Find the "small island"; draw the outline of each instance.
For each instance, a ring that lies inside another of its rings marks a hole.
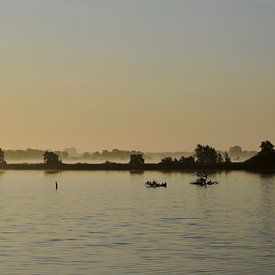
[[[64,163],[61,158],[56,152],[50,151],[46,151],[43,156],[43,163],[6,163],[4,151],[0,148],[0,169],[5,170],[130,170],[139,170],[174,171],[197,170],[268,170],[275,170],[275,154],[274,145],[269,141],[263,141],[260,146],[261,150],[256,155],[245,161],[241,162],[232,162],[227,152],[219,152],[214,148],[208,145],[204,145],[198,144],[194,151],[194,155],[187,157],[175,158],[167,157],[163,158],[159,163],[145,163],[142,153],[131,154],[129,163],[120,163],[107,161],[103,163]]]

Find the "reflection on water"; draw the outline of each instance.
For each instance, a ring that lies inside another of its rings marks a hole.
[[[0,263],[0,274],[127,274],[131,273],[146,274],[195,274],[203,272],[207,274],[275,274],[275,176],[254,173],[236,172],[212,174],[212,178],[219,181],[219,185],[203,188],[189,184],[195,177],[190,173],[171,173],[149,172],[140,173],[118,172],[76,172],[46,173],[39,171],[9,171],[0,174]],[[148,189],[143,185],[147,179],[166,181],[170,184],[167,189]],[[55,191],[55,181],[60,187]]]

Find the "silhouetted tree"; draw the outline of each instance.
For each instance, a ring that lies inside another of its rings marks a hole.
[[[259,153],[264,154],[274,152],[274,146],[270,141],[266,140],[267,141],[263,141],[260,146],[261,150],[261,152]]]
[[[205,146],[200,144],[199,143],[195,149],[195,156],[199,164],[214,164],[222,162],[222,158],[220,154],[214,148],[207,145]]]
[[[130,156],[130,160],[129,164],[133,166],[137,166],[145,164],[144,163],[144,159],[142,154],[131,154]]]
[[[0,165],[4,165],[8,163],[5,161],[5,155],[4,151],[0,148]]]
[[[234,155],[238,156],[242,154],[242,152],[243,152],[241,147],[237,145],[236,146],[230,147],[229,150],[229,155]]]
[[[172,165],[174,162],[172,158],[170,157],[166,157],[162,159],[160,163],[164,165]]]
[[[224,163],[231,163],[231,160],[226,150],[224,153]]]
[[[92,158],[91,157],[92,154],[90,152],[86,152],[81,156],[86,159]]]
[[[218,153],[217,151],[217,158],[216,163],[222,163],[223,162],[223,158],[221,154],[222,153]]]
[[[195,164],[195,160],[193,156],[187,157],[182,156],[179,160],[179,164],[183,165],[190,166]]]
[[[54,152],[46,151],[43,156],[44,159],[44,163],[48,165],[53,165],[60,164],[62,163],[60,159],[59,160],[59,156],[55,153]]]

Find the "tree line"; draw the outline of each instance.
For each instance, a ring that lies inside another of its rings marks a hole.
[[[184,167],[191,168],[197,165],[204,166],[211,166],[224,165],[229,166],[232,162],[227,152],[228,151],[222,152],[218,152],[215,148],[208,145],[204,145],[198,144],[196,147],[192,156],[186,157],[183,156],[179,158],[166,157],[161,160],[159,164],[162,168]],[[260,146],[261,149],[257,156],[264,157],[275,153],[274,146],[270,141],[267,140],[262,142]],[[129,164],[133,166],[141,166],[145,163],[142,154],[136,154],[131,156]]]
[[[180,167],[190,167],[198,165],[202,165],[213,166],[223,164],[227,165],[231,164],[231,160],[226,151],[221,153],[214,148],[208,145],[204,145],[198,144],[194,151],[194,155],[187,157],[182,156],[178,159],[176,158],[166,157],[161,160],[159,164],[161,168]],[[62,160],[60,156],[56,152],[50,151],[46,151],[43,155],[43,163],[46,165],[57,166],[62,164]],[[266,140],[261,143],[260,147],[261,149],[257,156],[262,157],[275,154],[274,145],[270,141]],[[128,164],[132,167],[142,167],[145,163],[145,161],[142,153],[136,153],[130,155],[130,160]],[[5,152],[0,147],[0,165],[3,166],[7,165],[5,158]],[[109,162],[105,163],[109,165],[113,163]]]
[[[198,144],[194,151],[195,152],[193,156],[187,157],[182,156],[181,158],[177,159],[176,158],[172,159],[171,157],[166,157],[161,160],[160,164],[164,166],[185,166],[189,167],[193,166],[197,164],[202,165],[215,165],[225,163],[225,164],[229,164],[231,163],[231,159],[230,159],[228,154],[226,151],[222,153],[218,152],[215,148],[208,145],[204,145]]]

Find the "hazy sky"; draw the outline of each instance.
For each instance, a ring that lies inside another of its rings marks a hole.
[[[275,143],[275,0],[269,0],[78,0],[0,0],[0,118],[1,132],[0,145],[4,148],[50,148],[61,149],[74,144],[81,152],[115,148],[136,149],[151,151],[180,150],[192,150],[197,143],[209,144],[221,149],[237,144],[249,149],[256,149],[262,139],[269,139]]]

